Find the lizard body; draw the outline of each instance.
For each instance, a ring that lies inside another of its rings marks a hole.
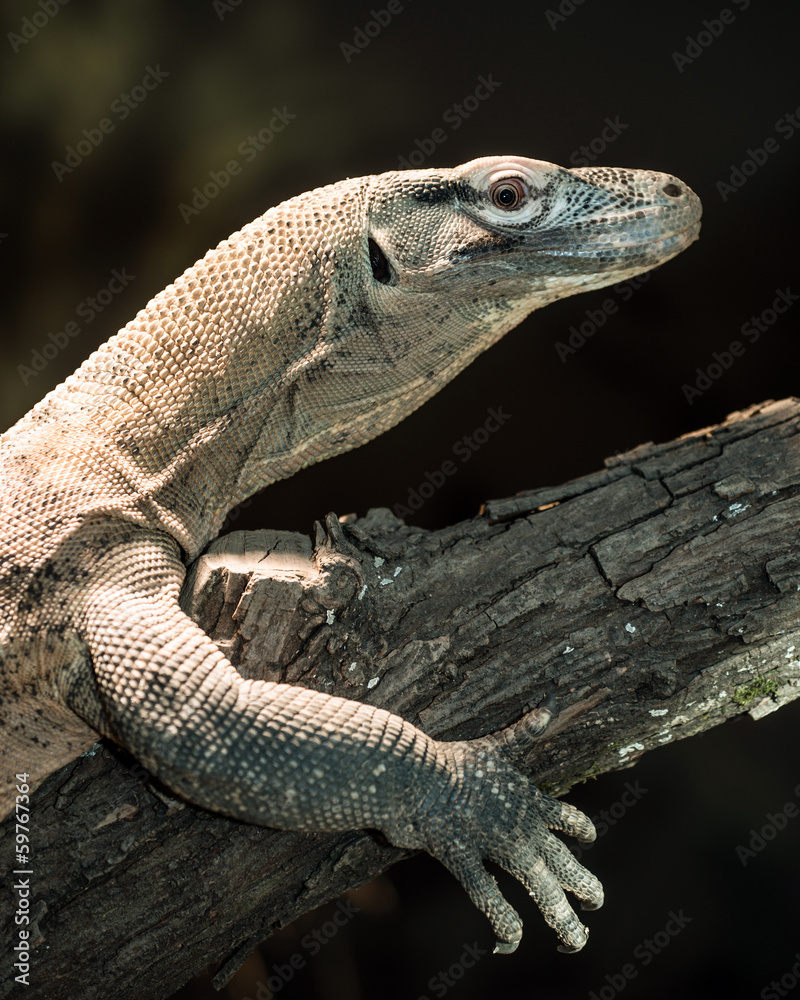
[[[583,947],[587,933],[566,900],[565,888],[590,909],[602,904],[602,887],[549,832],[554,829],[592,840],[592,823],[576,809],[542,795],[513,764],[519,745],[546,726],[552,705],[535,710],[510,730],[469,742],[440,743],[386,710],[292,686],[244,679],[177,604],[186,566],[218,532],[228,511],[252,493],[304,466],[361,444],[402,420],[534,309],[567,295],[625,280],[665,261],[687,247],[699,232],[700,200],[671,174],[608,168],[564,169],[541,161],[510,157],[485,157],[454,169],[404,171],[351,179],[306,193],[273,208],[207,253],[0,438],[0,604],[0,751],[14,772],[29,772],[33,786],[105,735],[130,749],[163,783],[200,805],[256,824],[313,831],[377,828],[398,846],[424,848],[448,866],[492,923],[501,952],[516,948],[522,925],[481,863],[487,857],[502,864],[528,888],[567,951]],[[0,790],[0,817],[14,808],[13,784]]]

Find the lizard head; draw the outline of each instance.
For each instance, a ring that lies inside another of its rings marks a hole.
[[[698,197],[676,177],[655,171],[600,167],[566,169],[547,162],[513,156],[483,157],[451,170],[422,170],[382,175],[371,197],[368,251],[375,280],[408,292],[525,302],[529,311],[555,299],[624,280],[660,264],[684,250],[699,234],[701,207]]]
[[[322,457],[357,446],[402,420],[533,310],[574,293],[624,281],[673,257],[697,238],[701,209],[698,197],[675,176],[650,171],[612,168],[565,169],[547,162],[512,156],[484,157],[453,169],[397,171],[344,181],[285,202],[243,231],[246,252],[269,246],[257,265],[269,276],[264,286],[270,291],[269,346],[257,327],[244,326],[237,354],[236,385],[252,384],[252,398],[272,415],[262,428],[263,446],[249,452],[260,485]],[[264,392],[263,355],[278,348],[292,361],[271,376],[272,390]],[[275,452],[288,456],[278,469]]]
[[[258,489],[313,462],[360,445],[402,420],[533,310],[574,293],[623,281],[670,259],[697,238],[700,200],[676,177],[651,171],[609,168],[567,169],[538,160],[506,156],[481,158],[454,169],[398,171],[342,181],[289,199],[233,234],[166,289],[122,333],[132,369],[117,367],[123,353],[113,341],[93,365],[110,366],[119,378],[128,408],[115,407],[119,446],[151,476],[168,460],[174,472],[151,495],[159,510],[180,511],[171,529],[189,554],[215,533],[228,509]],[[156,344],[158,384],[142,393],[140,383],[151,386],[153,363],[138,369],[140,353],[148,360]],[[190,378],[180,377],[199,355],[203,365]],[[226,483],[225,489],[210,489],[208,475]],[[129,412],[137,414],[134,439]]]

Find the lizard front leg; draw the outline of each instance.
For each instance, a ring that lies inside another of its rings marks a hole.
[[[468,742],[437,742],[398,716],[376,707],[293,686],[242,678],[204,632],[183,613],[176,600],[184,571],[176,545],[165,535],[125,526],[126,539],[106,547],[96,566],[96,582],[86,587],[74,621],[90,655],[85,672],[74,671],[64,690],[68,705],[93,725],[98,725],[130,750],[164,783],[198,805],[253,823],[280,828],[322,832],[364,828],[379,829],[397,846],[425,849],[449,868],[493,925],[499,951],[514,951],[521,937],[521,922],[483,866],[485,858],[499,863],[524,884],[568,951],[583,947],[587,933],[563,895],[566,888],[589,909],[602,904],[602,887],[549,831],[560,830],[589,841],[595,837],[591,822],[575,809],[540,793],[509,759],[524,736],[525,724],[496,736]],[[528,735],[549,712],[531,714]]]

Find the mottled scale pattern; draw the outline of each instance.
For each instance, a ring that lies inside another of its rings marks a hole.
[[[503,733],[472,742],[440,743],[389,712],[301,688],[244,679],[177,604],[185,567],[217,533],[228,511],[256,491],[307,465],[359,445],[400,421],[534,309],[565,296],[624,280],[664,262],[688,246],[699,233],[700,201],[679,179],[653,171],[604,168],[569,169],[517,156],[484,157],[457,168],[394,172],[344,181],[292,198],[240,229],[168,286],[0,439],[0,748],[6,776],[27,770],[34,786],[105,734],[126,747],[168,786],[199,805],[254,823],[316,832],[376,827],[397,845],[424,848],[448,866],[493,925],[500,950],[514,950],[521,936],[521,923],[482,864],[494,859],[524,883],[567,950],[583,947],[587,932],[566,900],[565,889],[589,909],[602,902],[602,888],[550,831],[592,839],[593,826],[581,813],[538,792],[514,763],[550,711],[534,712]],[[0,787],[0,816],[14,807],[13,786]]]

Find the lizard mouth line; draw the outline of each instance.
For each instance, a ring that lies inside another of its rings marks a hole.
[[[585,248],[575,248],[567,250],[563,250],[552,248],[543,248],[535,252],[546,255],[574,257],[591,257],[602,251],[619,252],[642,248],[661,249],[687,245],[697,238],[700,228],[700,222],[696,222],[684,229],[671,234],[653,239],[648,239],[625,241],[614,241],[589,245]]]

